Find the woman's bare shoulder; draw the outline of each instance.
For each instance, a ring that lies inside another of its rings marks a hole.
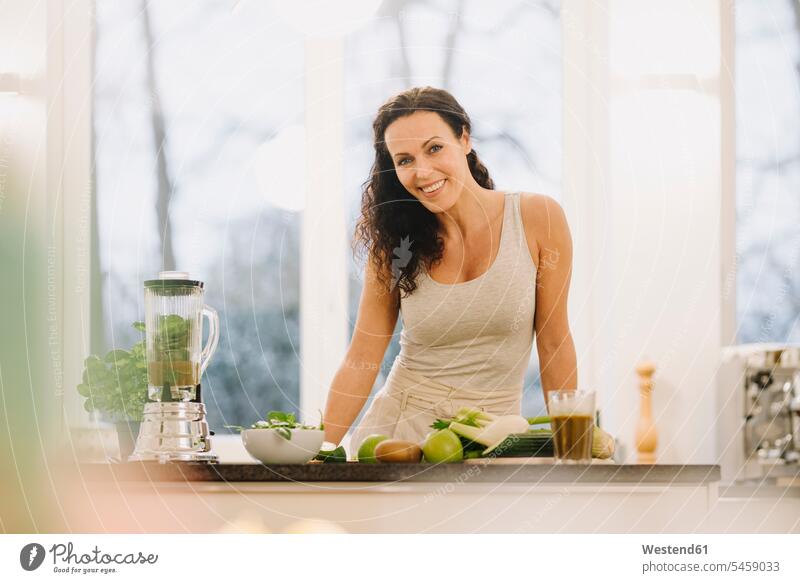
[[[527,241],[531,255],[537,265],[541,250],[553,246],[555,242],[563,241],[565,237],[569,238],[569,233],[564,212],[560,204],[552,197],[543,193],[522,192],[520,196],[520,212]]]

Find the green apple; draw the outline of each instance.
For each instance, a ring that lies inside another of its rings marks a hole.
[[[364,463],[377,463],[377,460],[375,456],[375,448],[380,442],[390,438],[388,436],[380,434],[371,434],[363,440],[358,450],[357,457],[359,462]]]
[[[425,459],[429,462],[434,463],[441,463],[458,462],[463,460],[463,450],[461,441],[457,434],[448,429],[444,429],[436,431],[430,432],[427,436],[422,448]]]

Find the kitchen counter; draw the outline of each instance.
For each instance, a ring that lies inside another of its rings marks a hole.
[[[598,461],[588,465],[555,465],[550,458],[487,464],[479,460],[453,464],[360,464],[356,463],[285,465],[239,464],[177,464],[137,463],[80,465],[74,492],[86,502],[65,508],[72,522],[82,524],[76,530],[118,532],[281,532],[297,521],[320,519],[352,533],[391,533],[674,532],[735,531],[744,518],[753,516],[745,508],[751,501],[736,499],[729,505],[719,496],[720,467],[715,465],[620,465]],[[779,506],[762,506],[760,512],[772,513],[784,521],[778,531],[790,530],[800,511],[786,505],[800,500],[785,498]]]
[[[619,465],[599,461],[583,466],[556,465],[548,458],[537,458],[518,463],[506,463],[402,464],[314,463],[299,465],[157,463],[79,464],[72,485],[73,503],[62,508],[75,532],[282,532],[298,521],[320,520],[351,533],[560,533],[800,532],[800,498],[789,491],[750,490],[720,484],[719,465]]]
[[[290,465],[175,463],[169,464],[148,463],[92,464],[83,466],[87,478],[94,480],[106,478],[121,481],[257,483],[264,482],[289,482],[293,483],[334,482],[394,483],[403,482],[426,483],[447,483],[451,482],[495,484],[650,484],[707,485],[720,481],[720,467],[715,465],[619,465],[597,461],[589,465],[557,465],[549,458],[534,458],[526,461],[506,458],[502,464],[478,461],[462,463],[442,464],[417,463],[412,464],[313,463]]]

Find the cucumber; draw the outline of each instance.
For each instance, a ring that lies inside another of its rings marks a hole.
[[[549,431],[530,431],[526,433],[508,435],[510,436],[494,447],[484,451],[484,456],[489,455],[496,457],[552,457],[554,453],[554,447],[552,437]]]

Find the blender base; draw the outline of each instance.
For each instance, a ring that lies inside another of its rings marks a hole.
[[[218,457],[211,450],[211,435],[206,418],[206,409],[202,402],[152,402],[145,405],[143,418],[133,454],[128,457],[128,461],[157,461],[161,463],[176,461],[203,462],[217,463]]]

